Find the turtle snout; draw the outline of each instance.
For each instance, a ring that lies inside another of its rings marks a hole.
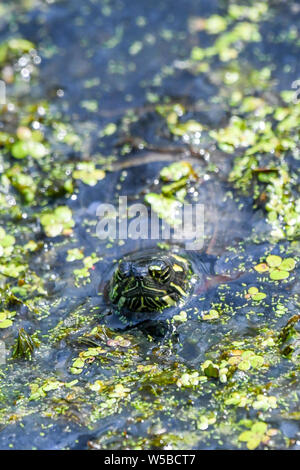
[[[134,278],[138,281],[142,281],[145,277],[147,274],[147,272],[143,270],[141,270],[138,266],[138,268],[133,266],[131,270],[131,273]]]

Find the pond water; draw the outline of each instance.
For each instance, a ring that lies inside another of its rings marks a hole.
[[[0,449],[298,449],[300,445],[299,376],[300,337],[299,294],[300,215],[299,190],[300,60],[300,8],[298,2],[262,1],[183,0],[175,6],[171,0],[157,2],[116,0],[26,0],[6,2],[0,6],[0,74],[6,86],[6,104],[1,103],[0,128],[0,341]],[[109,304],[104,290],[117,261],[130,252],[153,247],[169,250],[172,240],[99,239],[97,235],[97,208],[102,202],[118,206],[119,196],[128,197],[128,205],[146,202],[164,221],[171,221],[173,204],[194,203],[204,204],[204,247],[190,252],[179,242],[180,253],[190,259],[198,279],[185,304],[169,308],[143,322],[124,322]],[[22,342],[22,328],[30,338]],[[203,274],[203,264],[209,265],[210,272]]]

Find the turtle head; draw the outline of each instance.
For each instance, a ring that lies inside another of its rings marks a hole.
[[[185,298],[188,294],[190,287],[191,267],[186,259],[176,254],[163,252],[143,252],[143,253],[128,255],[119,261],[109,284],[109,297],[111,302],[117,306],[120,311],[125,312],[147,312],[158,311],[176,304]]]

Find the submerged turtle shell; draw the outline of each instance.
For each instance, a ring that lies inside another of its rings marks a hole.
[[[127,255],[121,259],[116,267],[108,286],[108,293],[110,302],[116,306],[118,310],[123,313],[130,312],[151,312],[160,311],[164,309],[175,305],[184,301],[190,293],[192,285],[191,280],[193,274],[191,264],[187,259],[176,253],[159,250],[150,250]]]

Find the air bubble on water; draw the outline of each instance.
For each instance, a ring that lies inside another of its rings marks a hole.
[[[32,127],[34,130],[38,130],[41,126],[39,122],[38,121],[34,121],[33,120]]]
[[[37,55],[35,57],[34,55],[33,61],[35,65],[39,65],[41,62],[41,57]]]
[[[28,63],[29,62],[28,57],[25,56],[21,57],[18,61],[18,65],[21,67],[25,67]]]
[[[23,78],[23,79],[28,80],[30,77],[30,73],[28,69],[29,68],[24,68],[21,70],[21,74]]]

